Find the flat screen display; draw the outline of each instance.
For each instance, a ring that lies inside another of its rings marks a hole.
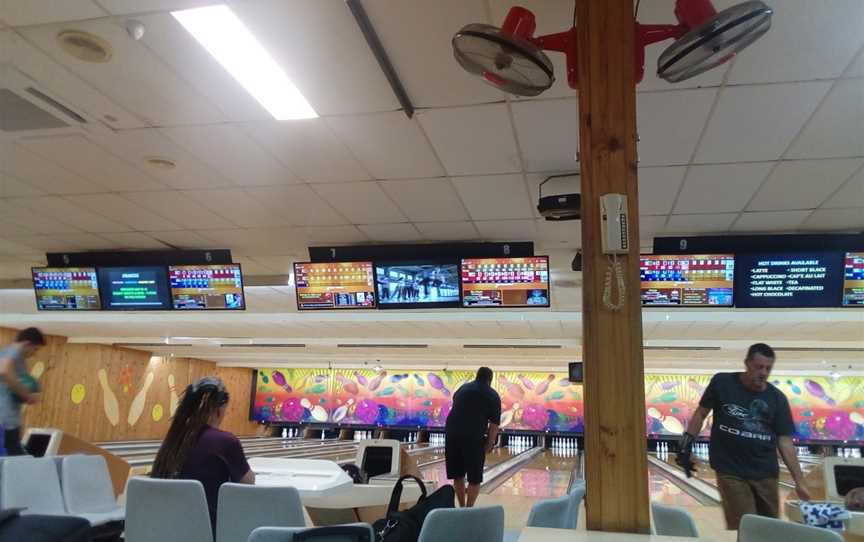
[[[173,308],[180,310],[245,310],[245,301],[241,268],[239,264],[223,264],[219,265],[169,266],[169,275]]]
[[[171,308],[169,288],[166,267],[115,267],[98,269],[99,283],[103,310],[166,310]]]
[[[32,274],[38,310],[100,310],[101,308],[97,273],[95,268],[32,268]]]
[[[463,259],[461,265],[462,291],[463,307],[550,307],[549,264],[548,256],[534,256],[536,257],[508,258]]]
[[[298,310],[359,309],[376,309],[373,262],[327,262],[325,263],[294,263]]]
[[[836,307],[840,305],[843,274],[843,253],[831,252],[785,252],[783,253],[757,253],[736,255],[736,275],[735,306],[743,308]]]
[[[460,302],[459,283],[459,266],[456,261],[436,263],[424,262],[390,263],[375,263],[375,275],[379,308],[415,308],[458,307]]]
[[[640,285],[641,301],[643,306],[722,306],[731,307],[733,303],[733,294],[735,259],[732,254],[703,254],[699,255],[644,255],[640,257]]]
[[[864,307],[864,252],[850,252],[845,255],[843,297],[843,306],[851,306]]]

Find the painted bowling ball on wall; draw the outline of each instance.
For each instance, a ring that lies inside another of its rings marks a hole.
[[[305,416],[306,412],[302,405],[300,400],[295,398],[290,398],[283,402],[281,412],[282,417],[285,421],[292,422],[300,422]]]

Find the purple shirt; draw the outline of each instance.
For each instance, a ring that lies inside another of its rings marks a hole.
[[[178,479],[192,479],[200,481],[204,488],[212,525],[215,527],[219,488],[225,482],[239,482],[250,470],[240,441],[232,434],[206,425],[198,440],[189,452]]]

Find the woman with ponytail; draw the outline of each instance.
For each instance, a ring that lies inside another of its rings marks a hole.
[[[213,377],[205,377],[188,386],[176,411],[172,423],[155,459],[150,476],[157,478],[194,479],[203,484],[212,523],[215,529],[219,487],[224,483],[230,482],[254,484],[255,477],[248,464],[240,442],[233,434],[219,430],[229,399],[229,395],[220,379]]]

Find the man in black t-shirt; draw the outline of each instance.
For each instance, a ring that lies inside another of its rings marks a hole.
[[[775,361],[775,354],[769,345],[758,343],[749,348],[745,362],[746,371],[742,373],[719,373],[712,378],[681,440],[676,461],[690,477],[694,468],[690,457],[694,440],[699,433],[708,414],[713,411],[710,447],[710,463],[715,472],[728,529],[737,530],[742,516],[747,513],[777,518],[779,514],[779,466],[777,456],[778,449],[795,482],[797,496],[803,500],[811,500],[798,462],[792,438],[794,425],[788,401],[784,394],[767,381]]]
[[[486,453],[492,450],[497,439],[501,413],[501,403],[499,395],[491,386],[494,373],[487,367],[481,367],[477,372],[475,380],[465,384],[454,394],[452,408],[446,420],[446,436],[445,453],[447,477],[452,480],[460,506],[472,507],[476,501],[482,481]],[[468,483],[467,492],[465,485],[466,474]]]

